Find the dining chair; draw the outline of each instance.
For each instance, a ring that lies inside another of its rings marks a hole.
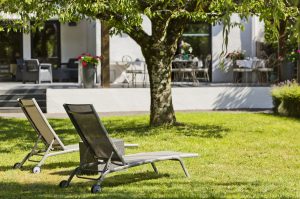
[[[197,67],[194,69],[195,75],[198,81],[199,80],[203,80],[207,82],[209,82],[210,81],[209,76],[209,69],[211,62],[211,55],[207,55],[204,62],[204,66],[202,63],[202,67],[200,63],[199,65],[199,61]],[[204,76],[198,76],[202,74]]]

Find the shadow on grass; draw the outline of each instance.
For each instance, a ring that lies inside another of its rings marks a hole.
[[[0,142],[7,142],[7,145],[0,145],[0,153],[8,153],[12,151],[19,150],[25,151],[29,150],[33,147],[34,143],[37,139],[37,134],[32,127],[29,122],[25,119],[16,119],[0,118],[0,124],[1,128],[0,133]],[[79,137],[74,129],[73,125],[67,120],[62,120],[56,119],[50,121],[51,125],[60,138],[62,139],[65,145],[74,143],[78,143]]]
[[[146,123],[136,120],[128,121],[122,120],[118,120],[114,119],[113,121],[105,121],[104,123],[108,131],[109,132],[121,137],[125,135],[138,136],[143,136],[157,135],[168,131],[177,135],[191,136],[205,138],[222,138],[231,130],[221,125],[200,124],[188,123],[180,123],[176,125],[172,126],[151,127]]]
[[[234,196],[240,197],[251,198],[251,196],[258,196],[251,191],[256,189],[260,186],[265,186],[265,184],[258,182],[245,182],[241,181],[224,183],[220,182],[204,181],[200,181],[196,180],[192,182],[182,181],[175,180],[177,181],[175,182],[158,181],[156,180],[165,176],[152,173],[140,173],[142,174],[123,175],[111,177],[106,179],[103,184],[101,193],[94,194],[90,194],[90,187],[95,183],[86,181],[71,183],[68,188],[59,188],[58,184],[48,183],[29,183],[25,184],[14,182],[0,182],[1,191],[0,194],[0,198],[114,198],[118,199],[125,198],[164,198],[168,199],[175,198],[194,198],[234,198]],[[268,198],[262,194],[258,198]],[[289,198],[282,194],[280,198]],[[160,187],[165,187],[165,189],[161,189]],[[140,183],[135,185],[134,183]]]
[[[78,166],[79,159],[78,161],[66,162],[62,162],[48,163],[46,162],[43,166],[42,164],[41,170],[47,169],[48,170],[60,168],[72,168],[72,169]],[[32,172],[33,167],[38,163],[29,165],[28,162],[24,162],[26,163],[22,166],[21,170],[25,172],[28,171],[28,172]],[[0,171],[4,171],[13,170],[13,165],[4,166],[0,166]],[[22,161],[20,160],[16,160],[15,163]]]
[[[187,123],[179,125],[173,126],[154,127],[150,127],[146,121],[137,119],[135,120],[118,120],[114,119],[112,120],[106,120],[104,123],[110,133],[121,138],[129,135],[134,136],[146,136],[157,135],[166,132],[173,133],[176,135],[192,136],[206,138],[223,138],[230,130],[221,125],[208,125]],[[7,142],[8,144],[4,145],[0,145],[0,153],[8,153],[12,151],[19,150],[25,151],[30,150],[37,138],[37,134],[26,119],[12,119],[0,118],[0,124],[1,128],[0,133],[0,142]],[[53,119],[49,121],[53,128],[60,138],[61,138],[65,145],[76,143],[79,141],[79,137],[70,121],[65,119]]]
[[[300,118],[299,117],[287,116],[277,114],[273,113],[258,113],[256,114],[266,116],[271,118],[282,119],[287,120],[300,122]]]
[[[169,177],[170,175],[165,173],[165,174],[162,173],[158,174],[151,172],[147,171],[149,172],[131,173],[125,174],[121,174],[110,176],[111,175],[106,176],[104,181],[102,185],[105,187],[114,187],[133,183],[150,180],[163,178],[164,177]],[[56,172],[51,173],[51,174],[58,175],[66,175],[65,179],[67,180],[70,174],[75,168],[74,169]],[[82,180],[88,185],[92,185],[97,181],[88,180]],[[95,178],[97,178],[101,175],[84,175],[84,177]],[[75,179],[76,177],[72,178]]]

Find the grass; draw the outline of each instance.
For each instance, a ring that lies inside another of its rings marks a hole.
[[[105,125],[113,137],[122,138],[127,142],[134,143],[139,143],[140,147],[133,149],[127,149],[127,153],[149,151],[170,150],[199,153],[201,157],[184,160],[192,178],[185,178],[179,164],[173,161],[156,163],[161,174],[155,174],[149,164],[109,175],[103,183],[103,192],[95,195],[90,193],[90,188],[93,182],[81,179],[74,178],[74,182],[66,189],[59,188],[58,184],[61,180],[66,179],[74,167],[78,165],[79,159],[78,153],[69,154],[48,159],[43,167],[41,174],[32,174],[31,169],[35,164],[31,162],[26,163],[22,170],[14,170],[10,168],[15,162],[20,161],[31,147],[36,136],[26,119],[8,119],[0,118],[0,155],[1,159],[0,166],[0,198],[153,198],[300,198],[300,120],[296,119],[256,113],[223,113],[213,112],[209,113],[186,113],[177,114],[177,119],[185,125],[180,126],[152,128],[148,127],[148,116],[112,117],[103,119]],[[54,119],[49,121],[66,144],[76,143],[79,139],[69,120],[62,120]]]

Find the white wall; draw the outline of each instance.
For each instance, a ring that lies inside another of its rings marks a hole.
[[[126,34],[123,34],[119,35],[115,35],[111,36],[110,41],[110,62],[113,63],[122,61],[122,57],[125,55],[129,55],[133,60],[137,59],[144,60],[144,58],[142,54],[140,46],[132,39]],[[142,26],[144,30],[147,34],[151,35],[152,33],[151,21],[146,17],[144,15]]]
[[[96,54],[96,22],[94,21],[87,21],[83,20],[83,21],[78,22],[76,26],[70,26],[67,24],[61,24],[61,57],[62,55],[61,61],[64,62],[68,62],[69,57],[70,58],[75,58],[82,54],[83,53],[90,53],[94,55]]]
[[[270,109],[273,107],[272,103],[272,99],[270,95],[271,87],[197,87],[192,88],[172,88],[173,102],[175,110],[205,110],[228,109]],[[77,104],[84,103],[89,103],[93,104],[98,112],[119,112],[142,111],[150,111],[150,92],[149,88],[114,88],[112,89],[47,89],[47,113],[65,113],[63,106],[64,103],[73,103]]]
[[[228,36],[228,41],[227,52],[231,52],[235,50],[246,51],[246,56],[255,56],[255,46],[255,42],[253,39],[253,34],[256,34],[253,31],[253,19],[251,16],[248,21],[242,20],[240,18],[236,13],[231,18],[232,22],[243,22],[245,29],[243,32],[239,27],[232,28]],[[227,71],[221,70],[220,67],[220,55],[225,48],[226,47],[222,48],[223,42],[223,25],[217,25],[212,27],[212,54],[213,58],[212,67],[212,82],[233,82],[233,77],[232,68],[227,68]]]
[[[67,24],[61,24],[61,62],[68,62],[69,58],[75,58],[84,53],[90,53],[96,56],[96,53],[100,54],[99,50],[96,50],[97,45],[96,44],[97,39],[96,36],[96,21],[88,21],[82,20],[84,21],[78,22],[76,26],[70,26]],[[23,55],[24,59],[31,59],[31,40],[30,33],[23,33]]]
[[[29,34],[23,33],[23,59],[30,59],[31,57],[31,41],[30,32]]]

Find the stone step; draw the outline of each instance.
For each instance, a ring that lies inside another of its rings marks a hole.
[[[9,89],[3,90],[5,89],[0,89],[0,104],[1,112],[19,112],[20,110],[19,105],[17,101],[18,98],[27,99],[35,98],[37,101],[43,112],[46,112],[46,89],[42,88],[15,88],[13,89]]]
[[[21,113],[22,111],[20,107],[0,107],[0,113]]]
[[[21,95],[28,94],[46,94],[46,89],[11,89],[9,90],[0,90],[0,95],[16,94],[23,94]]]
[[[9,100],[7,101],[13,100],[17,100],[19,98],[23,99],[24,98],[28,99],[35,98],[37,100],[46,100],[46,95],[44,94],[4,94],[0,95],[0,100]]]
[[[19,105],[17,101],[18,100],[0,100],[0,107],[19,107]],[[37,100],[37,102],[40,106],[41,107],[46,107],[46,100]]]

